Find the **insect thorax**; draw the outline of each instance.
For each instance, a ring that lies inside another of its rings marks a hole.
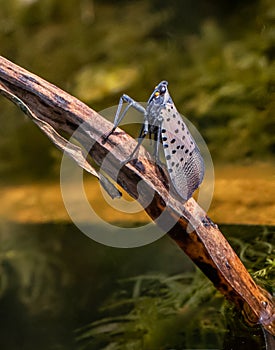
[[[165,106],[154,103],[154,101],[153,100],[147,107],[146,109],[147,115],[147,119],[150,125],[153,126],[160,126],[163,120],[162,115],[161,117],[161,112],[164,107]]]

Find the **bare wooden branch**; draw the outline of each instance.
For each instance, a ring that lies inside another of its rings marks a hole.
[[[158,224],[164,225],[157,220],[163,211],[167,210],[167,220],[172,219],[176,220],[176,224],[167,233],[194,262],[223,294],[243,311],[246,319],[250,324],[260,323],[270,333],[275,334],[275,327],[274,300],[268,293],[257,286],[231,247],[218,228],[206,215],[193,198],[183,203],[167,189],[165,177],[156,168],[144,149],[142,148],[139,154],[140,161],[135,164],[129,163],[122,168],[115,180],[134,198],[138,200],[152,219]],[[0,56],[0,92],[12,100],[13,99],[2,91],[8,91],[21,100],[38,119],[46,123],[58,132],[65,132],[69,137],[83,122],[88,126],[75,136],[80,143],[87,148],[93,143],[90,153],[94,160],[100,165],[110,151],[111,155],[105,165],[105,171],[112,178],[115,170],[135,146],[136,141],[119,128],[105,144],[100,136],[110,130],[111,124],[86,105],[57,87]],[[137,190],[137,183],[142,180],[146,186],[140,195]],[[150,204],[146,206],[147,194],[153,190],[155,194]],[[188,225],[194,228],[187,232]]]

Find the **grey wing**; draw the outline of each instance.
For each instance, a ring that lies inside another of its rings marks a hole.
[[[183,121],[180,115],[173,104],[166,104],[165,108],[160,112],[163,119],[161,134],[164,152],[165,157],[170,178],[175,189],[181,197],[185,200],[189,199],[202,182],[204,174],[204,162],[198,147],[195,142],[186,125]]]

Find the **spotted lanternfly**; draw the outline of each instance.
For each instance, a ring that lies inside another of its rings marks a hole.
[[[144,114],[144,121],[139,136],[137,145],[132,153],[125,162],[126,163],[131,160],[134,156],[146,135],[149,134],[150,140],[153,136],[155,143],[154,155],[157,163],[159,163],[159,145],[162,143],[169,176],[173,186],[179,195],[185,200],[189,199],[201,183],[204,175],[204,162],[199,150],[185,123],[182,119],[173,102],[168,91],[168,82],[162,80],[155,88],[149,99],[145,108],[140,104],[127,95],[124,94],[120,99],[117,111],[115,116],[113,129],[105,136],[106,140],[114,131],[124,117],[129,108],[132,107]],[[129,103],[122,113],[123,102]]]

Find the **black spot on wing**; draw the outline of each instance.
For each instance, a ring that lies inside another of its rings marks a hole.
[[[169,108],[167,105],[163,110],[163,130],[166,130],[162,134],[163,147],[169,175],[174,188],[182,198],[186,200],[191,197],[196,188],[198,187],[202,180],[204,171],[203,162],[197,147],[187,127],[175,107],[172,108],[173,105],[169,104]]]

